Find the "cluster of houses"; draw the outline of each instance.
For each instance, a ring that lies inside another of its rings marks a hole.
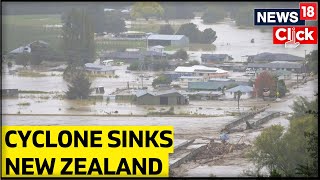
[[[172,82],[170,87],[156,89],[151,91],[147,89],[125,89],[117,94],[115,94],[115,99],[128,99],[142,105],[181,105],[188,104],[191,99],[201,100],[236,99],[236,92],[242,91],[241,99],[246,99],[251,98],[254,93],[254,88],[250,86],[248,81],[240,81],[229,77],[231,71],[242,71],[253,79],[261,72],[266,70],[270,71],[283,79],[290,79],[293,73],[301,73],[305,72],[305,59],[301,57],[280,53],[260,53],[260,54],[249,56],[246,63],[234,63],[232,56],[225,54],[201,54],[201,65],[187,66],[176,66],[174,62],[171,70],[164,73]],[[149,34],[147,37],[147,46],[150,46],[147,51],[140,51],[107,52],[100,57],[100,64],[92,63],[86,63],[84,67],[86,71],[92,74],[104,74],[108,76],[112,76],[116,73],[112,66],[102,63],[105,61],[119,61],[127,63],[141,62],[147,58],[155,60],[167,59],[168,54],[164,53],[164,47],[172,45],[182,47],[187,46],[189,42],[188,36],[180,35],[169,35]],[[25,46],[19,47],[8,54],[31,53],[33,45],[47,47],[48,43],[41,41],[35,41]],[[140,38],[146,35],[137,33],[133,36],[128,34],[122,34],[128,38]]]
[[[229,66],[232,62],[232,56],[225,54],[203,54],[201,57],[201,65],[187,66],[179,66],[175,68],[175,70],[164,73],[169,78],[172,80],[171,87],[176,87],[174,88],[167,87],[167,89],[163,89],[163,87],[150,91],[144,89],[142,94],[140,89],[129,93],[131,96],[131,100],[134,100],[137,104],[146,105],[180,105],[187,104],[191,100],[211,100],[236,99],[239,91],[241,92],[241,99],[248,99],[253,97],[255,89],[249,83],[249,79],[254,80],[259,73],[266,70],[284,79],[290,79],[293,73],[302,73],[304,69],[304,58],[287,54],[277,53],[262,53],[252,56],[248,56],[248,62],[240,65],[243,68]],[[248,74],[251,78],[241,81],[230,77],[230,71],[242,71],[247,73],[248,70],[253,71],[255,74]],[[116,99],[121,99],[121,93],[115,96]]]

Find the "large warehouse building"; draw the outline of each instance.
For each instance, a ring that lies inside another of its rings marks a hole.
[[[189,39],[187,36],[183,35],[167,35],[157,34],[153,34],[149,36],[148,37],[148,46],[155,46],[159,45],[164,46],[172,46],[185,47],[189,45]]]

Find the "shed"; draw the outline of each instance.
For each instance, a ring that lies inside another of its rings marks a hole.
[[[244,99],[248,99],[252,97],[253,89],[254,88],[250,86],[240,85],[238,86],[237,86],[233,88],[226,90],[225,93],[226,98],[231,99],[236,99],[237,95],[236,97],[238,91],[241,91],[242,93],[241,97],[239,98]]]
[[[153,46],[148,49],[148,50],[160,53],[163,53],[164,49],[164,47],[159,45],[155,46]]]
[[[46,42],[41,40],[37,40],[39,41],[34,41],[24,46],[19,47],[9,52],[9,54],[19,54],[27,52],[27,53],[31,53],[33,48],[36,47],[41,47],[46,48],[50,45]]]
[[[193,91],[218,91],[223,90],[221,89],[227,86],[222,82],[189,82],[188,85],[188,90]]]
[[[136,103],[140,105],[185,105],[189,103],[188,97],[182,94],[175,90],[171,90],[151,91],[143,90],[136,93]]]
[[[155,46],[159,45],[164,46],[172,46],[185,47],[189,45],[189,39],[187,36],[183,35],[174,35],[152,34],[147,37],[148,45],[149,46]]]
[[[201,60],[202,64],[206,64],[207,65],[219,63],[228,62],[232,60],[233,60],[233,58],[227,54],[202,54],[201,56]]]
[[[289,62],[285,61],[281,62],[277,61],[278,62],[264,63],[250,63],[246,66],[249,68],[253,68],[255,70],[269,70],[273,71],[280,70],[284,70],[298,73],[302,72],[303,65],[299,63],[293,62]]]
[[[250,62],[261,63],[265,62],[280,61],[296,62],[300,62],[304,61],[304,58],[297,56],[289,54],[281,53],[273,53],[266,52],[262,53],[255,55],[248,56],[248,57],[247,61]]]
[[[111,66],[104,66],[92,63],[86,63],[85,65],[85,69],[86,71],[91,73],[94,74],[99,74],[114,75],[115,71],[116,70],[113,70]]]
[[[166,54],[153,51],[144,51],[146,52],[138,51],[126,51],[124,52],[115,52],[105,53],[102,57],[101,55],[101,60],[108,60],[110,59],[123,61],[127,63],[131,63],[141,61],[145,59],[146,57],[150,57],[156,59],[166,58]]]

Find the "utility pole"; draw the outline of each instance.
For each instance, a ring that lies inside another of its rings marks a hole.
[[[306,51],[308,50],[304,50],[305,54],[304,59],[304,69],[305,77],[307,73],[306,70]]]
[[[297,89],[299,87],[298,84],[298,74],[299,76],[298,72],[296,73],[297,77]]]
[[[143,88],[143,75],[141,75],[142,85],[142,90]]]

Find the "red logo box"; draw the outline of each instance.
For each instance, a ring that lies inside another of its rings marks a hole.
[[[300,20],[307,20],[316,21],[318,16],[318,9],[317,4],[318,6],[317,2],[301,2],[300,4],[299,2],[300,16]]]
[[[294,43],[298,42],[301,44],[317,44],[318,42],[318,28],[315,26],[286,26],[280,27],[276,26],[278,27],[273,27],[273,44],[284,44],[289,41],[290,41]]]

